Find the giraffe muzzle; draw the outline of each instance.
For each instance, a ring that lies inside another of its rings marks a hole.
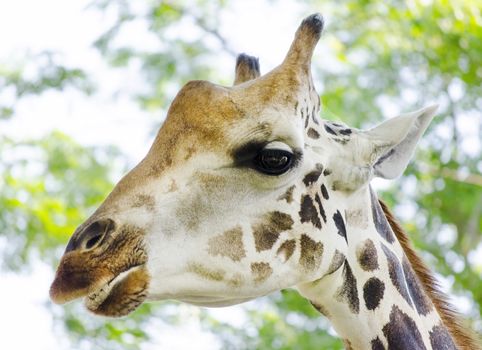
[[[78,228],[72,237],[60,262],[53,282],[50,289],[50,296],[53,302],[61,304],[80,298],[85,297],[86,307],[94,313],[109,316],[122,316],[131,311],[143,302],[146,296],[150,278],[146,269],[147,255],[144,245],[144,229],[133,225],[119,223],[106,217],[98,218],[94,216]]]

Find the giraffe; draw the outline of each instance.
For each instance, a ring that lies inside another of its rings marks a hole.
[[[435,114],[435,105],[388,120],[369,130],[360,130],[318,118],[320,100],[311,76],[311,58],[323,28],[323,19],[318,13],[303,20],[283,62],[267,74],[261,76],[258,59],[244,54],[237,57],[234,86],[226,87],[203,81],[191,81],[182,88],[170,106],[167,117],[145,158],[119,182],[101,205],[73,234],[62,257],[50,290],[52,301],[60,304],[83,297],[86,308],[95,314],[113,317],[127,315],[144,302],[173,299],[200,306],[219,307],[237,304],[286,288],[294,288],[330,321],[348,349],[477,349],[476,342],[462,325],[438,288],[430,272],[413,250],[407,237],[384,203],[379,200],[369,182],[375,177],[394,179],[404,171],[420,138]]]

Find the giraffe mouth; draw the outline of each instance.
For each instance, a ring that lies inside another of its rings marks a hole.
[[[89,309],[97,309],[107,298],[111,292],[115,285],[116,285],[126,278],[128,274],[140,268],[139,264],[138,266],[134,266],[122,272],[94,291],[90,293],[85,297],[85,301],[86,305]]]
[[[134,310],[143,303],[147,296],[147,291],[149,282],[149,278],[144,264],[133,266],[119,274],[115,277],[92,292],[85,296],[84,301],[86,308],[93,313],[105,316],[117,317],[126,315]]]
[[[80,298],[84,299],[86,308],[96,314],[107,316],[120,316],[128,313],[143,302],[150,279],[146,265],[148,259],[143,243],[144,231],[134,226],[121,225],[115,236],[104,246],[94,247],[90,249],[76,249],[66,252],[62,257],[56,272],[54,280],[50,288],[50,296],[52,301],[57,304],[63,304]]]

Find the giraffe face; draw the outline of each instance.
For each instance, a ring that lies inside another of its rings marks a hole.
[[[237,85],[228,88],[201,81],[189,82],[179,93],[169,109],[168,116],[146,157],[120,181],[99,208],[74,234],[61,261],[51,288],[52,299],[60,303],[84,296],[88,310],[101,315],[121,316],[130,312],[146,300],[174,299],[205,306],[223,306],[239,303],[285,288],[317,279],[341,268],[346,247],[345,209],[350,193],[367,184],[374,172],[389,173],[391,169],[377,163],[384,150],[393,146],[396,138],[385,128],[362,132],[318,119],[319,98],[313,86],[310,70],[311,55],[321,33],[322,18],[315,15],[304,20],[283,63],[261,78],[250,56],[242,56],[237,66]],[[403,135],[411,124],[404,118],[396,125]]]
[[[309,88],[301,101],[290,101],[285,106],[268,101],[265,106],[254,106],[237,98],[244,95],[243,86],[229,90],[211,84],[198,82],[187,85],[174,102],[169,115],[150,152],[140,165],[124,178],[93,217],[108,217],[118,225],[127,225],[142,232],[142,248],[148,259],[132,272],[146,274],[136,280],[146,288],[142,291],[150,300],[175,299],[203,306],[221,306],[239,303],[298,283],[312,280],[319,276],[325,243],[311,235],[312,230],[319,230],[326,225],[335,233],[336,223],[325,215],[333,212],[328,203],[331,184],[327,179],[332,175],[329,169],[323,167],[323,163],[329,163],[329,152],[323,153],[309,145],[304,128],[304,110],[317,110],[317,94],[309,95]],[[104,294],[98,297],[88,293],[87,305],[92,311],[105,314],[108,309],[103,303]],[[184,106],[192,106],[192,96],[208,95],[204,107],[186,111]],[[205,113],[209,113],[213,124],[195,124]],[[174,148],[165,147],[172,142],[171,135],[179,135]],[[190,133],[178,128],[187,124],[194,131]],[[158,166],[164,162],[171,165],[167,167]],[[226,111],[230,111],[230,118],[226,119]],[[334,250],[337,244],[333,244],[328,250]],[[166,152],[158,152],[161,146]]]
[[[303,181],[315,166],[312,152],[306,149],[302,121],[294,112],[294,104],[275,108],[268,103],[264,108],[251,109],[250,105],[237,100],[236,94],[228,94],[226,100],[236,105],[236,119],[230,119],[219,144],[203,143],[202,139],[187,142],[182,141],[175,150],[184,156],[173,155],[174,159],[180,160],[176,170],[154,178],[150,188],[170,188],[169,192],[156,198],[159,215],[153,225],[152,234],[146,237],[149,259],[147,264],[151,277],[149,298],[156,299],[172,298],[195,304],[207,306],[222,306],[242,302],[313,278],[319,265],[318,254],[323,249],[321,243],[301,234],[301,227],[306,226],[305,230],[312,230],[313,225],[309,217],[304,224],[300,216],[301,204],[299,200],[300,192],[307,188]],[[184,148],[189,148],[193,144],[198,145],[186,161]],[[153,276],[163,276],[167,269],[171,279],[160,278],[157,282]],[[218,126],[226,122],[215,117]],[[224,109],[214,106],[212,112]],[[218,89],[209,85],[208,89]],[[308,252],[302,255],[301,250]]]
[[[87,308],[96,313],[111,316],[120,316],[130,312],[146,299],[176,299],[200,305],[217,306],[239,303],[297,283],[307,277],[318,264],[313,257],[323,246],[307,237],[300,239],[295,226],[301,224],[299,216],[300,205],[294,197],[298,191],[295,186],[312,165],[310,154],[305,152],[303,121],[299,116],[301,110],[315,113],[319,107],[319,99],[313,87],[309,69],[312,52],[320,36],[323,22],[317,14],[306,19],[297,31],[295,39],[283,64],[264,76],[251,81],[253,69],[240,64],[238,68],[237,85],[229,88],[199,81],[190,82],[181,90],[169,109],[168,116],[147,156],[121,180],[97,211],[75,232],[68,245],[51,288],[52,300],[61,303],[84,296]],[[301,261],[311,269],[303,271],[298,268]],[[299,254],[301,250],[311,252],[309,257]]]

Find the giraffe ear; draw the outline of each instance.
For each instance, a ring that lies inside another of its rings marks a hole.
[[[372,165],[374,176],[389,179],[393,179],[401,175],[404,171],[413,155],[416,145],[433,118],[438,107],[436,104],[417,111],[399,116],[384,122],[372,129],[362,132],[370,141],[371,146],[370,162]]]

